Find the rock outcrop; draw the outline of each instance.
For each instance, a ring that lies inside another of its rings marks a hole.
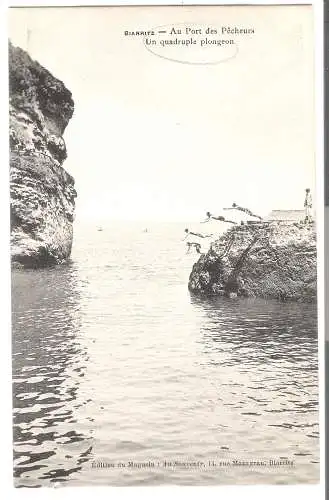
[[[35,61],[24,51],[9,44],[9,98],[10,128],[10,184],[11,206],[11,259],[14,266],[32,268],[43,267],[63,262],[70,256],[72,244],[74,211],[76,192],[74,188],[74,179],[61,167],[67,155],[65,143],[62,135],[73,113],[74,105],[71,94],[60,80],[56,79],[43,67]]]
[[[275,222],[270,224],[261,224],[234,226],[212,244],[209,251],[200,257],[193,267],[189,280],[189,291],[195,294],[273,298],[284,300],[304,301],[311,302],[315,301],[317,296],[316,233],[314,224],[282,223]]]

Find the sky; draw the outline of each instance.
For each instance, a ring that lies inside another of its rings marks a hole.
[[[202,220],[208,210],[215,214],[235,202],[262,215],[273,209],[303,209],[305,187],[315,191],[315,134],[313,28],[312,6],[148,7],[11,8],[9,16],[9,35],[13,44],[24,49],[65,84],[72,93],[75,104],[74,114],[64,134],[69,157],[62,166],[75,177],[77,193],[77,219],[158,220]],[[235,38],[239,49],[236,57],[211,65],[193,65],[165,60],[146,50],[141,38],[124,37],[124,30],[150,29],[173,23],[193,23],[218,27],[223,25],[253,27],[255,34]]]

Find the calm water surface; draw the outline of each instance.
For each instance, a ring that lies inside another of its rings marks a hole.
[[[282,304],[272,301],[229,299],[208,300],[191,297],[187,290],[188,276],[196,255],[185,255],[182,225],[149,225],[146,233],[141,225],[125,225],[121,226],[104,226],[103,231],[77,226],[71,264],[47,270],[13,272],[13,335],[14,473],[16,486],[85,485],[159,485],[164,484],[201,485],[317,482],[319,478],[317,347],[316,305]],[[293,466],[233,465],[233,461],[270,460],[293,460]]]

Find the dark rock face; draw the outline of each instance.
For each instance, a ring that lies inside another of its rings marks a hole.
[[[316,300],[317,292],[317,282],[316,233],[314,225],[273,223],[269,225],[261,224],[257,226],[236,226],[226,232],[222,237],[212,244],[210,250],[199,259],[194,265],[189,280],[189,290],[194,294],[274,298],[282,300],[307,301],[312,302]]]
[[[11,228],[11,257],[13,265],[20,267],[42,267],[63,262],[70,256],[72,244],[74,211],[76,192],[74,188],[74,179],[61,167],[67,155],[65,143],[62,135],[73,113],[74,105],[71,95],[62,82],[54,77],[38,63],[32,60],[26,52],[9,44],[10,160]]]

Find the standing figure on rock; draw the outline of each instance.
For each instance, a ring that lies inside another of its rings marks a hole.
[[[260,219],[258,220],[262,220],[262,217],[258,215],[253,213],[252,211],[247,208],[242,207],[238,205],[235,202],[234,204],[233,202],[232,207],[228,208],[224,208],[224,210],[238,210],[243,212],[251,216]]]
[[[195,248],[196,252],[200,254],[202,254],[201,249],[201,244],[196,242],[187,242],[186,244],[188,248],[187,252],[185,253],[190,253],[191,248]]]
[[[205,223],[210,221],[211,219],[223,222],[227,222],[233,224],[238,224],[234,221],[228,220],[224,217],[222,216],[216,216],[212,215],[209,211],[207,213],[206,211],[207,219],[203,221],[201,221],[201,223]]]
[[[305,191],[305,198],[304,202],[305,214],[305,218],[304,222],[306,223],[310,223],[312,220],[312,213],[311,215],[312,209],[312,199],[309,188],[306,188]]]
[[[201,238],[208,238],[214,236],[211,234],[207,234],[205,235],[203,234],[190,231],[189,230],[187,227],[184,231],[185,231],[186,235],[183,241],[190,235],[195,236]]]

